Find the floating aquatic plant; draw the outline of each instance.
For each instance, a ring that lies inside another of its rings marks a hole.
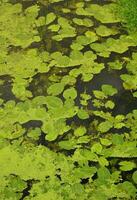
[[[136,200],[137,166],[136,162],[137,154],[137,107],[133,105],[134,109],[127,113],[126,104],[116,101],[123,92],[130,94],[132,103],[137,98],[137,55],[135,51],[137,44],[136,33],[122,32],[118,23],[122,21],[116,14],[117,5],[115,1],[106,2],[99,4],[92,1],[80,1],[72,0],[68,1],[58,0],[18,1],[0,0],[0,74],[1,78],[0,85],[0,200],[56,200],[107,200],[111,199]],[[117,80],[121,81],[123,86],[117,87]],[[124,106],[124,115],[121,110]]]

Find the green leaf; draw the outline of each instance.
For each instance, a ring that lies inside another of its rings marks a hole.
[[[87,9],[90,14],[92,15],[98,20],[103,23],[115,23],[120,21],[121,20],[117,18],[119,17],[115,14],[116,5],[114,4],[109,3],[111,4],[101,5],[95,4],[91,4],[89,8]]]
[[[80,44],[76,42],[73,42],[71,46],[71,49],[78,51],[83,49],[85,47]]]
[[[61,109],[63,105],[63,104],[60,98],[52,96],[46,96],[45,100],[46,98],[46,103],[49,109],[50,108],[60,108]]]
[[[103,92],[98,90],[94,90],[93,93],[95,97],[99,99],[104,99],[108,97],[103,93]]]
[[[87,143],[91,141],[90,140],[89,136],[85,136],[87,135],[83,136],[82,136],[77,139],[77,143],[79,144],[83,143]]]
[[[27,135],[32,138],[36,140],[38,140],[40,136],[41,132],[40,128],[36,128],[34,129],[30,131],[29,131]]]
[[[115,88],[111,85],[104,84],[104,86],[103,84],[101,88],[105,95],[109,96],[113,96],[114,95],[117,93],[117,89]]]
[[[87,113],[88,112],[82,109],[79,109],[77,114],[79,118],[84,120],[85,119],[89,118],[89,114]]]
[[[73,100],[77,97],[77,93],[76,89],[72,87],[73,88],[66,89],[63,94],[63,97],[66,99],[73,99]]]
[[[125,181],[122,185],[122,187],[130,197],[133,197],[135,199],[136,198],[136,194],[137,190],[134,185],[130,182],[129,181]]]
[[[106,158],[102,157],[100,157],[99,156],[98,161],[100,165],[100,166],[104,167],[109,165],[109,163]]]
[[[85,166],[81,168],[78,168],[74,169],[73,173],[74,173],[76,177],[81,178],[87,178],[91,177],[96,173],[97,169],[95,167],[91,167]]]
[[[56,15],[55,14],[51,12],[52,13],[48,13],[46,16],[46,25],[50,24],[51,23],[56,19]]]
[[[111,109],[113,109],[115,106],[114,102],[110,100],[109,100],[105,103],[105,107]]]
[[[136,183],[137,185],[137,171],[135,171],[132,176],[132,178],[135,184]]]
[[[127,161],[123,161],[119,163],[120,167],[121,170],[124,171],[130,171],[136,167],[135,163],[133,162]]]
[[[85,34],[87,38],[88,40],[89,38],[90,44],[98,40],[98,37],[95,32],[90,31],[86,31]]]
[[[137,92],[134,92],[133,95],[133,97],[137,98]]]
[[[110,130],[113,126],[113,124],[111,122],[107,121],[100,123],[98,127],[98,130],[103,133],[104,133]]]
[[[84,6],[84,2],[78,2],[77,4],[76,2],[76,7],[79,8],[83,8]]]
[[[106,27],[107,26],[101,25],[100,26],[96,28],[96,33],[101,36],[104,37],[117,34],[119,32],[115,29]]]
[[[93,22],[89,19],[87,18],[81,19],[77,18],[73,18],[73,22],[78,25],[80,26],[84,26],[89,27],[93,26]]]
[[[72,140],[68,140],[59,142],[59,144],[60,148],[68,150],[75,149],[77,146],[77,144],[75,140],[71,139]]]
[[[80,136],[83,136],[86,132],[87,131],[85,127],[83,126],[78,127],[76,130],[75,128],[74,135],[78,137]]]
[[[101,154],[102,150],[102,145],[100,143],[96,143],[94,144],[93,144],[91,148],[91,152],[99,154]]]
[[[61,94],[64,89],[64,84],[60,83],[54,83],[56,84],[52,84],[47,90],[48,94],[50,95],[54,95],[55,96]]]
[[[113,142],[108,139],[101,138],[100,141],[102,145],[106,146],[110,146],[112,143]]]
[[[101,184],[106,184],[106,182],[110,179],[110,175],[111,175],[109,171],[106,167],[102,167],[100,168],[99,168],[97,172],[98,178],[98,182]]]
[[[123,139],[123,135],[115,134],[112,136],[112,140],[113,144],[118,145],[123,144],[124,140]]]
[[[123,67],[123,63],[118,60],[114,61],[116,62],[110,62],[108,63],[110,68],[116,70],[121,70]]]
[[[53,32],[58,32],[60,28],[60,26],[58,24],[56,25],[53,24],[53,25],[48,26],[48,30],[49,29]]]

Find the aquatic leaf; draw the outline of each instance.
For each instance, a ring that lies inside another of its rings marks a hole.
[[[104,106],[104,104],[101,100],[95,99],[93,101],[92,99],[93,106],[97,108],[105,107]]]
[[[136,193],[137,191],[135,187],[131,182],[127,181],[126,181],[124,182],[123,182],[122,186],[121,184],[122,187],[126,192],[129,196],[129,199],[131,197],[136,198]]]
[[[93,14],[82,7],[78,7],[76,10],[76,14],[78,15],[85,16],[93,16]]]
[[[46,16],[46,25],[50,24],[51,23],[56,19],[56,15],[52,12],[50,14],[49,12]]]
[[[136,167],[135,163],[134,162],[126,161],[122,161],[118,164],[120,165],[120,169],[123,171],[130,171]]]
[[[135,90],[137,87],[137,76],[135,75],[125,74],[123,74],[120,76],[123,81],[124,81],[123,85],[126,90],[133,90],[131,89]]]
[[[71,11],[71,10],[66,8],[62,8],[63,13],[70,13]]]
[[[78,127],[76,130],[75,128],[74,135],[78,137],[79,136],[83,136],[86,132],[86,128],[83,126]]]
[[[88,112],[84,111],[86,110],[80,109],[79,109],[77,114],[80,119],[85,119],[89,118],[89,116]]]
[[[123,144],[114,146],[114,147],[107,149],[109,150],[105,149],[104,151],[104,155],[108,157],[112,157],[123,158],[127,158],[131,157],[132,158],[136,158],[137,156],[137,151],[136,144],[133,142],[124,142]]]
[[[105,107],[108,108],[113,109],[115,106],[114,102],[109,100],[105,103]]]
[[[91,177],[96,173],[97,169],[94,167],[83,166],[83,167],[75,169],[74,169],[73,173],[75,173],[76,177],[83,178],[87,178]]]
[[[103,167],[99,168],[97,172],[98,178],[98,182],[101,184],[105,184],[108,180],[109,178],[110,180],[110,175],[111,175],[109,171],[106,167]]]
[[[101,85],[103,86],[101,87],[103,92],[104,92],[105,95],[112,96],[116,94],[117,93],[117,89],[110,85],[104,84],[105,85]]]
[[[134,92],[133,95],[133,97],[137,98],[137,92]]]
[[[90,140],[89,136],[85,136],[87,135],[83,136],[82,136],[77,139],[77,144],[87,143],[91,141]]]
[[[58,25],[53,25],[55,24],[48,26],[48,30],[49,29],[53,32],[58,32],[60,28],[60,25],[56,24]]]
[[[104,167],[109,165],[109,163],[106,158],[102,157],[100,157],[99,156],[98,161],[100,165],[100,166]]]
[[[42,131],[46,134],[47,134],[46,136],[46,140],[50,141],[54,141],[58,136],[58,135],[62,135],[70,129],[70,127],[66,125],[66,124],[64,119],[52,120],[54,119],[50,119],[45,122],[44,123],[42,127]]]
[[[109,57],[111,52],[107,50],[109,49],[106,47],[106,44],[94,43],[90,45],[91,49],[95,50],[99,56],[104,57]]]
[[[60,98],[59,98],[52,96],[46,96],[45,101],[46,99],[46,103],[49,109],[50,107],[51,109],[54,108],[62,108],[63,104]]]
[[[62,83],[65,85],[74,85],[76,83],[76,79],[73,77],[69,75],[65,75],[67,76],[63,76],[61,82]]]
[[[96,28],[96,32],[98,36],[99,35],[103,37],[107,37],[108,36],[117,34],[119,32],[117,30],[112,28],[108,28],[107,26],[101,25],[100,26]]]
[[[77,96],[77,92],[75,88],[68,88],[70,89],[66,89],[63,94],[63,97],[66,99],[75,99]]]
[[[102,138],[101,137],[100,141],[102,145],[106,146],[110,146],[112,143],[112,141],[108,139]]]
[[[85,34],[88,39],[89,39],[90,43],[92,43],[98,40],[98,36],[94,33],[96,32],[89,31],[86,31]]]
[[[109,4],[102,6],[101,6],[97,4],[91,4],[90,7],[89,7],[85,10],[90,13],[91,13],[91,16],[92,14],[95,18],[103,23],[115,23],[120,21],[121,20],[117,18],[119,17],[115,15],[115,13],[116,5],[114,4]]]
[[[107,121],[100,123],[98,127],[98,130],[103,133],[104,133],[110,130],[113,126],[113,124],[111,122]]]
[[[40,136],[41,132],[40,128],[36,128],[34,129],[30,131],[29,131],[27,135],[33,139],[38,140]]]
[[[65,56],[61,56],[56,59],[57,63],[57,65],[56,63],[57,67],[69,67],[70,60],[69,57]]]
[[[84,93],[80,95],[81,99],[80,101],[81,105],[86,106],[88,105],[88,102],[91,98],[91,96],[85,93]]]
[[[133,181],[137,184],[137,171],[135,171],[132,176]]]
[[[60,83],[54,83],[56,84],[52,84],[47,90],[48,94],[51,95],[55,95],[55,96],[60,94],[60,92],[61,94],[64,89],[64,84]]]
[[[60,41],[64,39],[64,38],[75,37],[76,33],[75,28],[70,25],[69,20],[68,20],[64,17],[59,17],[58,20],[58,24],[60,27],[60,28],[57,35],[52,36],[52,39],[58,41]]]
[[[123,67],[123,63],[118,60],[114,61],[116,62],[110,62],[108,63],[110,68],[116,70],[121,70]]]
[[[134,46],[136,45],[134,40],[131,38],[125,35],[122,35],[119,39],[109,38],[104,42],[102,43],[95,43],[90,45],[91,48],[98,52],[98,55],[105,57],[109,57],[109,56],[111,52],[115,52],[120,54],[126,52],[130,46]]]
[[[76,7],[79,8],[85,7],[84,6],[84,2],[78,2],[77,4],[76,2]]]
[[[83,49],[85,47],[80,44],[76,42],[74,42],[73,44],[72,42],[71,49],[78,51]]]
[[[93,22],[89,19],[87,18],[81,19],[77,18],[73,18],[73,22],[78,25],[80,26],[84,26],[89,27],[93,26]]]
[[[37,27],[44,26],[45,24],[45,17],[42,16],[38,18],[36,22]]]
[[[96,143],[94,144],[93,144],[91,148],[91,152],[99,154],[101,154],[102,150],[102,145],[100,143]]]
[[[82,36],[77,36],[76,40],[76,44],[77,43],[81,45],[85,46],[91,43],[92,43],[92,39],[87,37],[88,36],[80,35]],[[94,37],[93,40],[94,42]]]
[[[95,97],[99,99],[104,99],[108,97],[103,93],[103,92],[98,90],[94,90],[93,93]]]
[[[72,140],[68,140],[59,142],[59,145],[61,149],[64,149],[69,150],[74,149],[78,146],[76,140],[70,139]]]

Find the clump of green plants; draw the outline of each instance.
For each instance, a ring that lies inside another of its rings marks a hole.
[[[104,1],[103,5],[101,1],[62,0],[0,0],[0,123],[0,200],[115,200],[137,200],[137,107],[136,103],[137,94],[137,54],[132,47],[137,47],[136,36],[128,32],[124,33],[118,25],[121,19],[114,14],[117,5],[115,0]],[[131,103],[136,102],[131,107],[125,103],[116,101],[121,94],[130,94]]]
[[[119,15],[122,19],[123,24],[131,31],[133,31],[137,30],[137,1],[135,0],[118,0],[118,11]]]

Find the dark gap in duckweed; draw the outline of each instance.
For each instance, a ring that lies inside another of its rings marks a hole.
[[[120,114],[127,114],[131,112],[133,112],[131,111],[137,109],[137,101],[135,97],[133,97],[132,93],[129,91],[123,91],[122,93],[115,98],[114,97],[115,102],[115,106],[116,105],[114,109],[114,113],[115,115]]]
[[[23,127],[27,129],[32,128],[41,127],[42,123],[41,121],[36,120],[32,120],[23,124]]]
[[[34,180],[28,180],[27,183],[27,187],[21,192],[23,193],[21,198],[20,199],[20,200],[24,200],[24,198],[30,195],[30,192],[29,191],[31,190],[33,183]]]
[[[12,92],[12,84],[11,86],[12,81],[10,77],[8,76],[1,76],[0,78],[2,81],[2,83],[0,85],[0,98],[2,98],[5,102],[11,100],[15,100],[16,98],[14,94]]]

